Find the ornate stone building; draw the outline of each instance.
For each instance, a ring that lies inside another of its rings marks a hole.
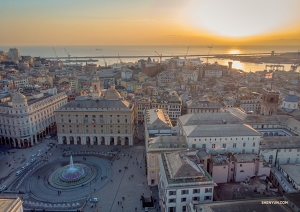
[[[0,144],[7,145],[12,147],[25,148],[36,144],[42,137],[55,131],[56,127],[54,112],[55,109],[67,103],[67,95],[63,92],[57,93],[55,88],[40,92],[24,93],[25,95],[18,92],[13,94],[11,102],[0,103]]]
[[[133,140],[136,133],[136,116],[135,105],[124,100],[116,90],[114,84],[107,90],[105,94],[102,94],[100,90],[100,79],[95,75],[92,81],[91,96],[81,96],[72,101],[55,111],[56,121],[57,119],[58,143],[62,144],[93,145],[133,145]]]

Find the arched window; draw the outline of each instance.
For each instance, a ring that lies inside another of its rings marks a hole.
[[[273,160],[273,155],[270,155],[269,158],[269,163],[272,164]]]

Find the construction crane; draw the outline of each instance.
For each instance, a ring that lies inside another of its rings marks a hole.
[[[208,52],[206,64],[208,64],[208,57],[210,53],[212,48],[213,48],[213,43],[212,45],[207,47],[208,49],[209,47],[209,52]]]
[[[57,61],[59,61],[58,57],[54,48],[53,46],[53,48]]]
[[[155,53],[159,56],[160,62],[161,64],[162,54],[159,54],[156,50]]]
[[[65,48],[64,49],[68,56],[68,60],[70,63],[70,56],[71,56],[67,51]]]
[[[184,58],[186,59],[189,49],[189,48],[188,46],[186,54]]]
[[[107,64],[103,55],[102,55],[105,65],[106,68],[107,66]]]

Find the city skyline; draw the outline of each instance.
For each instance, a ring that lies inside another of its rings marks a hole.
[[[230,0],[225,2],[204,0],[200,1],[190,0],[186,1],[170,0],[163,1],[153,0],[142,2],[136,0],[116,1],[99,1],[91,0],[82,2],[77,0],[71,1],[60,1],[42,2],[34,0],[26,2],[18,1],[3,2],[0,11],[1,20],[0,27],[2,32],[0,36],[0,46],[15,45],[21,46],[26,45],[175,45],[204,45],[212,43],[219,45],[275,45],[290,45],[299,44],[300,29],[299,24],[300,14],[296,12],[300,5],[297,0],[281,1],[273,1],[267,0],[259,1],[244,1]]]

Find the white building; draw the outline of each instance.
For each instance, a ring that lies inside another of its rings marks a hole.
[[[15,78],[14,80],[13,78],[14,86],[14,87],[18,88],[22,87],[27,86],[29,85],[29,81],[28,78]]]
[[[260,146],[260,150],[259,154],[264,156],[264,157],[268,162],[274,166],[276,165],[285,164],[300,164],[300,137],[298,136],[271,136],[269,137],[263,137],[261,140]]]
[[[132,79],[132,77],[133,71],[131,69],[127,69],[123,67],[121,69],[121,78],[124,79]]]
[[[259,145],[261,134],[250,126],[245,124],[224,124],[222,125],[201,125],[183,126],[183,130],[180,132],[186,139],[189,148],[204,148],[210,153],[223,153],[227,152],[242,153],[258,153]]]
[[[288,112],[291,112],[297,109],[298,109],[298,99],[294,92],[295,91],[291,91],[290,90],[289,95],[288,95],[283,99],[282,106],[283,109]]]
[[[158,186],[159,192],[159,203],[162,211],[167,212],[183,211],[187,211],[187,204],[192,201],[202,203],[208,203],[213,201],[213,197],[214,187],[216,185],[209,174],[203,167],[200,163],[199,158],[197,155],[197,151],[181,151],[183,152],[163,153],[158,157],[159,165],[159,182]]]
[[[20,51],[16,48],[10,48],[8,54],[8,59],[11,60],[15,60],[13,61],[18,60],[19,60],[21,56],[20,55]]]
[[[18,92],[13,95],[11,102],[0,103],[0,122],[1,126],[0,130],[1,144],[22,148],[31,146],[36,144],[40,138],[55,131],[56,129],[56,123],[54,115],[54,110],[62,106],[67,103],[67,95],[63,92],[57,93],[55,88],[52,88],[45,93],[39,92],[22,94]]]

